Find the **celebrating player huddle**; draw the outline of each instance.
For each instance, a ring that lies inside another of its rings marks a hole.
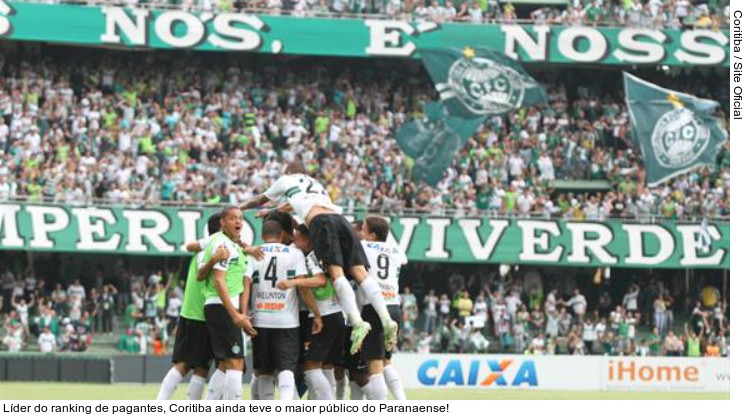
[[[405,255],[389,239],[389,225],[382,217],[369,217],[355,229],[340,213],[340,208],[332,203],[324,187],[305,173],[302,165],[291,163],[284,174],[266,192],[251,199],[239,207],[229,207],[209,219],[209,238],[186,245],[188,250],[197,253],[192,259],[173,354],[173,366],[163,380],[157,399],[169,399],[189,369],[194,371],[188,390],[188,399],[201,399],[209,368],[213,359],[216,367],[209,381],[207,399],[242,399],[242,375],[245,369],[244,332],[252,339],[252,361],[254,373],[251,383],[252,399],[274,399],[276,391],[280,400],[299,399],[308,388],[308,399],[328,400],[345,398],[346,369],[350,380],[352,399],[386,400],[388,386],[396,399],[406,399],[401,382],[390,361],[396,342],[400,315],[398,285],[400,266],[406,263]],[[243,210],[259,207],[270,201],[279,202],[278,210],[261,210],[263,246],[251,247],[242,241]],[[347,275],[353,279],[357,291],[347,279]]]

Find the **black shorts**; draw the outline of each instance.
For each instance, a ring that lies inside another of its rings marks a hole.
[[[346,326],[344,333],[344,342],[345,342],[343,366],[349,371],[349,376],[350,380],[354,380],[368,373],[368,363],[362,359],[361,350],[355,354],[350,354],[352,327]]]
[[[342,215],[334,214],[320,214],[313,219],[309,228],[309,235],[317,259],[326,267],[334,265],[346,268],[361,265],[368,269],[369,264],[357,233],[349,222]]]
[[[225,307],[220,304],[210,304],[204,306],[204,312],[206,321],[206,325],[211,342],[212,352],[217,361],[230,358],[244,358],[243,338],[242,331],[239,327],[234,324]]]
[[[321,333],[312,336],[312,330],[313,318],[305,318],[306,324],[303,336],[304,346],[302,361],[319,361],[325,363],[331,363],[335,365],[343,365],[345,320],[341,311],[333,314],[322,316],[323,326]]]
[[[399,305],[387,305],[387,308],[392,320],[398,324],[398,336],[400,335],[402,316],[401,309]],[[385,350],[385,359],[390,360],[392,357],[393,352]]]
[[[365,305],[362,310],[362,319],[371,325],[371,329],[366,338],[365,338],[360,351],[362,360],[366,362],[372,360],[381,360],[385,358],[385,348],[384,333],[381,321],[377,313],[371,305]]]
[[[253,353],[255,370],[264,373],[287,370],[295,371],[299,360],[301,339],[299,326],[298,328],[281,329],[275,328],[256,328],[257,336],[252,338],[253,344]]]
[[[211,342],[207,328],[206,322],[193,320],[179,316],[172,358],[172,363],[178,363],[182,362],[186,364],[188,368],[202,368],[209,369],[213,359]]]

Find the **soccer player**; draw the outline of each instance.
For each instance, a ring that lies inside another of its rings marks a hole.
[[[332,203],[326,190],[320,183],[305,173],[304,165],[298,163],[290,163],[281,177],[263,193],[250,199],[240,207],[244,210],[254,208],[273,200],[286,199],[286,203],[306,225],[309,229],[311,242],[317,258],[329,274],[341,306],[353,328],[350,352],[356,353],[370,330],[370,324],[363,321],[355,302],[354,292],[345,275],[346,270],[359,285],[381,319],[386,345],[390,348],[394,347],[397,336],[398,325],[391,319],[379,286],[375,280],[368,280],[367,268],[368,263],[359,239],[350,223],[340,214],[341,209]]]
[[[292,400],[295,393],[295,381],[294,374],[300,354],[299,305],[296,289],[281,290],[277,286],[278,281],[300,279],[308,275],[303,253],[299,249],[288,246],[282,243],[283,234],[281,226],[277,221],[264,221],[262,228],[262,237],[265,243],[261,247],[266,258],[257,264],[252,280],[258,284],[253,304],[253,313],[256,333],[253,337],[253,354],[259,378],[258,382],[259,400],[274,400],[274,385],[272,379],[275,373],[280,400]],[[308,289],[300,289],[299,293],[307,307],[314,315],[313,333],[322,332],[322,319],[311,293]],[[245,313],[247,310],[248,300],[240,301]]]
[[[393,351],[384,346],[384,341],[381,337],[381,323],[380,319],[363,295],[359,294],[360,303],[363,304],[362,313],[363,319],[371,324],[372,331],[364,343],[360,355],[356,355],[355,364],[350,370],[350,376],[369,400],[383,400],[387,398],[386,375],[390,378],[390,385],[396,399],[406,399],[397,373],[390,363]],[[371,262],[370,276],[379,283],[391,314],[396,320],[400,322],[400,301],[398,293],[398,281],[401,262],[400,252],[397,246],[386,243],[389,232],[389,226],[383,218],[377,217],[368,217],[362,225],[360,233],[363,239],[361,242],[367,257]],[[387,363],[388,369],[384,370]]]
[[[205,380],[213,358],[211,345],[204,317],[204,292],[207,282],[197,280],[200,270],[205,277],[204,272],[209,272],[215,264],[225,260],[229,254],[225,247],[219,247],[209,260],[205,262],[205,255],[204,250],[209,242],[209,237],[199,241],[187,244],[186,249],[191,252],[199,252],[191,258],[182,305],[176,333],[172,360],[173,366],[163,379],[157,399],[162,400],[170,399],[177,386],[188,372],[193,369],[194,371],[187,390],[187,399],[192,400],[201,399]],[[215,214],[208,219],[208,231],[210,236],[220,231],[220,214]]]
[[[254,268],[253,257],[247,257],[240,244],[240,233],[243,227],[242,212],[236,207],[227,207],[222,212],[220,218],[221,232],[210,237],[210,242],[205,250],[205,254],[214,254],[222,245],[230,252],[227,259],[215,264],[207,279],[205,294],[204,314],[214,357],[220,370],[224,372],[224,400],[242,399],[242,376],[244,369],[243,337],[241,329],[252,337],[256,332],[247,314],[247,310],[239,310],[245,299],[245,306],[250,295],[251,278]]]
[[[407,263],[407,257],[390,238],[389,224],[383,217],[369,216],[364,222],[361,229],[361,234],[364,239],[362,243],[368,258],[372,263],[370,274],[380,285],[391,316],[399,324],[402,316],[400,306],[401,302],[399,292],[399,278],[401,266]],[[398,373],[392,364],[392,350],[385,348],[383,364],[383,375],[386,384],[393,394],[396,400],[406,400],[405,392]],[[362,317],[371,324],[374,330],[379,321],[375,316],[375,312],[366,305],[362,311]],[[370,363],[369,371],[371,380],[375,373],[379,372],[379,362]],[[376,347],[370,351],[376,355],[380,353]]]
[[[313,251],[309,236],[309,231],[305,225],[300,225],[295,229],[294,238],[294,245],[303,252],[309,274],[309,278],[283,281],[278,282],[277,287],[284,290],[294,288],[311,288],[312,292],[322,319],[323,327],[321,332],[313,335],[309,331],[314,318],[312,312],[307,319],[306,332],[303,336],[304,350],[302,361],[305,379],[314,393],[314,399],[321,400],[333,400],[336,396],[335,392],[336,380],[334,372],[334,367],[342,365],[345,320],[334,289],[317,260]]]

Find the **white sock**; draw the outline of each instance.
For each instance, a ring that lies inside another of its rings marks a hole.
[[[250,385],[251,399],[254,400],[258,400],[260,399],[259,395],[258,384],[258,380],[257,376],[253,375],[252,376],[252,377]]]
[[[279,396],[279,400],[293,400],[295,388],[294,379],[294,373],[289,370],[284,370],[279,372],[277,376],[277,384]]]
[[[333,286],[338,296],[339,302],[351,326],[356,327],[362,322],[361,315],[357,306],[354,292],[349,282],[345,277],[341,276],[333,282]]]
[[[315,394],[314,399],[321,400],[333,400],[334,398],[333,392],[329,383],[321,369],[314,369],[305,371],[305,380],[309,388],[309,393]]]
[[[325,378],[328,382],[331,389],[331,393],[333,397],[332,396],[331,400],[335,399],[336,387],[336,383],[334,369],[322,369],[323,374]]]
[[[201,400],[203,395],[205,382],[206,382],[205,378],[196,375],[192,375],[188,386],[187,393],[187,400]]]
[[[258,378],[258,384],[259,400],[274,400],[274,380],[273,376],[267,375],[260,375]]]
[[[208,385],[208,389],[206,399],[209,400],[219,400],[224,398],[225,378],[225,373],[217,368],[211,377]]]
[[[179,383],[182,381],[183,377],[178,370],[173,366],[168,372],[163,379],[157,398],[157,400],[168,400],[171,398]]]
[[[243,370],[226,370],[225,377],[225,392],[224,400],[238,400],[242,399],[243,389],[242,384],[242,380]]]
[[[376,280],[369,276],[361,283],[361,287],[367,299],[379,316],[383,326],[392,320],[387,309],[387,305],[382,294],[380,287]]]
[[[366,396],[368,400],[385,400],[387,397],[387,388],[385,384],[384,377],[380,374],[374,374],[370,375],[368,383],[363,387],[361,389]]]
[[[383,373],[385,380],[387,386],[393,394],[396,400],[407,400],[405,392],[397,370],[391,364],[384,367]]]
[[[343,377],[345,378],[336,380],[336,386],[335,384],[336,398],[338,400],[345,400],[346,398],[346,378],[345,376]]]
[[[349,383],[351,400],[363,400],[364,398],[364,393],[355,381],[351,380]]]

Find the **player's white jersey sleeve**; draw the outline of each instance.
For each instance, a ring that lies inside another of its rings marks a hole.
[[[314,276],[319,274],[323,274],[325,273],[320,264],[314,252],[314,251],[308,254],[305,258],[306,267],[307,267],[308,276]]]
[[[233,260],[239,258],[239,256],[237,244],[230,240],[225,237],[219,237],[212,247],[210,258],[218,251],[220,247],[224,246],[228,249],[229,253],[228,258],[214,265],[213,270],[227,271],[229,266]]]
[[[263,194],[271,200],[278,200],[283,197],[289,187],[289,175],[283,175],[276,180]]]
[[[295,273],[294,277],[304,276],[308,276],[309,272],[305,260],[305,256],[302,251],[296,248],[291,248],[294,253],[294,267]]]
[[[403,266],[408,263],[408,259],[406,254],[402,247],[397,243],[393,237],[392,232],[390,232],[387,237],[386,244],[387,245],[396,250],[396,254],[398,257],[400,265]]]

